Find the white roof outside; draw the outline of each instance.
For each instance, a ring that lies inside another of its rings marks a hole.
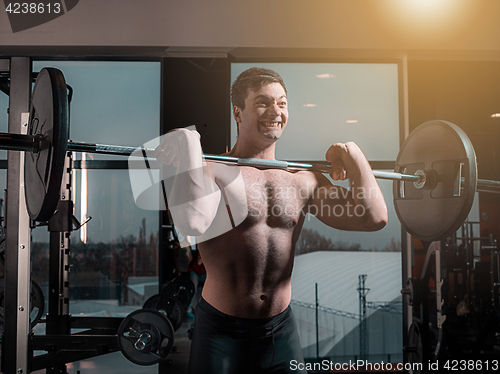
[[[368,353],[372,357],[379,356],[387,361],[386,355],[394,357],[401,354],[402,344],[402,333],[401,292],[402,285],[401,252],[367,252],[319,251],[296,256],[294,270],[292,276],[292,304],[305,357],[316,356],[316,344],[315,283],[318,283],[318,299],[322,310],[319,315],[319,342],[320,356],[339,356],[359,355],[360,351],[359,316],[360,312],[359,285],[359,275],[366,274],[365,287],[369,289],[366,298],[367,306],[366,310]],[[370,307],[370,303],[385,304],[386,308],[378,309]]]

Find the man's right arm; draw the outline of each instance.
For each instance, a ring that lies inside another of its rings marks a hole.
[[[157,160],[163,163],[162,180],[164,181],[169,209],[176,227],[185,235],[198,236],[204,233],[211,224],[217,212],[221,196],[220,191],[216,184],[209,165],[204,161],[199,132],[185,129],[176,129],[162,136],[161,144],[156,148],[155,153]]]

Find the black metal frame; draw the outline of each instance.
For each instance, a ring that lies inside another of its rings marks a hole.
[[[47,368],[47,372],[61,373],[60,369],[68,363],[109,353],[119,351],[117,336],[118,327],[124,318],[102,317],[69,317],[63,320],[65,327],[78,329],[87,328],[88,330],[72,334],[46,335],[33,335],[30,342],[32,351],[41,350],[49,352],[40,356],[31,357],[31,362],[30,371],[34,371]],[[53,321],[60,323],[62,318]]]
[[[420,340],[423,345],[419,348],[412,346],[411,340],[404,349],[408,354],[412,352],[420,357],[425,368],[431,363],[437,368],[452,360],[477,361],[498,360],[498,354],[491,347],[491,335],[497,335],[500,328],[499,311],[500,288],[498,284],[500,269],[498,264],[500,248],[498,243],[483,244],[482,242],[491,238],[476,238],[481,241],[481,256],[487,258],[475,263],[472,241],[458,245],[453,240],[430,243],[422,243],[424,247],[420,254],[426,253],[421,274],[414,274],[415,286],[418,286],[418,292],[414,294],[419,300],[413,304],[413,317],[412,322],[418,326]],[[464,309],[459,312],[458,301],[465,308],[470,308],[467,313]],[[475,272],[487,269],[491,272],[478,274]],[[476,268],[482,262],[486,267]],[[491,292],[482,294],[483,288]],[[478,279],[480,274],[483,278],[482,282]],[[475,285],[471,288],[473,278]],[[440,303],[445,309],[439,308]],[[486,342],[490,336],[490,343]]]
[[[19,312],[22,308],[28,310],[28,306],[20,306],[18,290],[20,276],[29,277],[28,273],[29,265],[19,263],[20,246],[25,244],[29,250],[29,243],[19,243],[19,226],[22,219],[19,204],[20,198],[25,199],[20,194],[19,182],[22,173],[20,152],[10,151],[8,158],[7,188],[9,192],[5,213],[8,218],[6,233],[5,271],[5,322],[4,337],[8,337],[10,344],[2,344],[2,372],[13,373],[26,370],[27,363],[22,358],[28,353],[27,341],[28,337],[18,332],[20,323]],[[31,88],[31,81],[28,77],[31,72],[31,61],[28,57],[11,58],[10,71],[10,94],[9,133],[21,133],[21,114],[29,111],[29,107]],[[1,340],[5,342],[6,338]]]

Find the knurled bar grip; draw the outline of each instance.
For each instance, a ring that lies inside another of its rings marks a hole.
[[[103,154],[116,155],[130,156],[133,152],[137,150],[137,147],[126,146],[122,146],[99,144],[94,144],[68,141],[68,151],[95,153]],[[154,150],[150,149],[146,149],[146,152],[153,152]]]

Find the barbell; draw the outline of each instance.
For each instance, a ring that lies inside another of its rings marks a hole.
[[[456,232],[466,218],[472,206],[476,190],[487,192],[500,192],[500,182],[477,179],[476,157],[472,144],[467,136],[457,125],[444,121],[436,120],[424,123],[415,129],[404,142],[398,155],[394,172],[373,169],[375,178],[393,180],[394,203],[396,212],[403,227],[414,237],[429,242],[445,238]],[[30,218],[35,221],[49,221],[57,207],[64,168],[64,160],[68,151],[129,156],[141,148],[125,146],[83,143],[68,140],[69,110],[67,88],[64,76],[60,70],[53,68],[43,68],[37,76],[32,96],[27,134],[0,133],[0,149],[8,150],[25,151],[25,178],[26,202]],[[330,165],[276,160],[267,160],[204,154],[204,158],[209,161],[262,168],[276,168],[286,170],[306,170],[330,173]],[[143,155],[155,150],[142,148]]]
[[[181,326],[183,321],[183,310],[188,306],[194,293],[194,284],[187,276],[178,276],[159,294],[154,295],[145,301],[142,310],[132,312],[121,323],[118,330],[118,342],[120,349],[126,358],[138,365],[150,365],[166,360],[169,353],[173,350],[174,334]]]
[[[118,345],[123,355],[130,361],[139,365],[153,365],[165,360],[171,351],[173,347],[175,337],[173,328],[171,322],[167,316],[159,310],[151,309],[140,309],[131,313],[123,319],[118,329],[117,335],[118,339]]]

